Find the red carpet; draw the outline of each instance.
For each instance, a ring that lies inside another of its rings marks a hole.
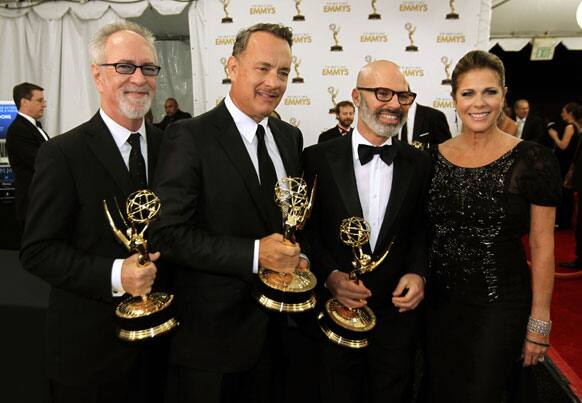
[[[551,338],[552,347],[550,354],[552,360],[568,380],[575,394],[582,399],[582,282],[582,276],[574,278],[556,278],[551,308],[551,316],[553,323]],[[555,249],[556,263],[574,260],[574,236],[573,231],[567,230],[556,231],[555,240]],[[557,273],[573,273],[572,270],[557,268]]]

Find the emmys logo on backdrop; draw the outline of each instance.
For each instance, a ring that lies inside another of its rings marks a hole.
[[[381,19],[381,15],[377,12],[377,0],[371,0],[371,4],[372,12],[368,17],[369,20],[377,20]]]
[[[448,98],[435,98],[432,103],[432,107],[436,108],[437,109],[454,109],[454,103],[452,99]]]
[[[292,125],[299,128],[301,121],[294,117],[290,117],[288,122]]]
[[[441,33],[437,35],[436,42],[439,43],[465,43],[466,39],[465,34],[461,33]]]
[[[292,59],[293,67],[295,72],[295,76],[292,80],[292,83],[304,83],[304,79],[300,76],[299,67],[301,63],[301,58],[300,60],[297,56],[293,56]]]
[[[372,32],[365,32],[367,33],[362,33],[360,36],[360,42],[363,43],[387,43],[388,41],[388,36],[386,33]]]
[[[442,86],[443,85],[450,85],[451,83],[450,69],[452,60],[447,57],[448,56],[443,56],[441,59],[441,63],[443,64],[446,77],[446,78],[441,81]]]
[[[402,66],[401,69],[402,72],[405,77],[424,77],[425,73],[424,74],[424,69],[418,66]]]
[[[351,12],[351,5],[347,2],[327,2],[323,7],[323,12],[326,13],[347,13]]]
[[[332,32],[334,44],[330,48],[331,51],[343,51],[343,48],[339,43],[338,35],[340,30],[340,27],[333,23],[329,25],[330,32],[331,30]]]
[[[416,30],[416,26],[409,22],[405,24],[405,28],[408,32],[408,36],[410,44],[406,46],[405,51],[410,52],[414,52],[418,51],[418,47],[414,45],[414,43],[413,36]]]
[[[404,12],[427,12],[428,10],[428,6],[425,1],[403,1],[399,6],[399,11]]]
[[[446,19],[459,19],[459,15],[456,11],[454,6],[455,0],[450,0],[449,2],[450,14],[449,12],[446,16]]]
[[[300,44],[309,44],[313,42],[311,34],[302,33],[298,33],[293,35],[293,44],[294,46]]]
[[[336,110],[337,100],[337,95],[339,94],[339,90],[336,88],[332,86],[328,87],[328,93],[330,94],[333,107],[329,109],[329,113],[331,114],[335,114]]]
[[[371,55],[365,55],[364,59],[366,63],[370,63],[375,60]]]
[[[287,96],[284,101],[284,105],[287,106],[310,106],[311,104],[311,99],[307,96]]]
[[[249,10],[249,14],[252,15],[272,15],[276,14],[276,10],[275,6],[271,5],[254,5],[256,6],[252,6]]]
[[[225,77],[222,81],[222,84],[230,84],[231,82],[231,80],[229,76],[227,65],[227,58],[224,57],[220,59],[220,61],[223,66]]]
[[[228,7],[230,3],[230,0],[220,0],[223,6],[223,9],[225,16],[222,18],[221,23],[232,23],[233,21],[232,17],[229,16]]]
[[[223,35],[215,38],[215,45],[219,46],[224,45],[232,46],[234,44],[235,40],[235,36],[233,35]]]
[[[349,76],[349,70],[347,66],[324,66],[322,69],[322,76]]]
[[[295,4],[296,13],[298,13],[294,16],[293,17],[293,21],[305,21],[305,16],[304,16],[301,14],[300,5],[302,1],[303,0],[294,0]]]

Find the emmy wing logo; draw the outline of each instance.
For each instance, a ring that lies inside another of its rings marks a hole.
[[[290,117],[289,119],[289,123],[294,126],[297,127],[299,127],[301,122],[297,118],[293,117]]]
[[[336,101],[339,90],[336,88],[332,86],[328,87],[328,93],[330,94],[333,106],[333,107],[329,109],[329,113],[331,114],[335,114],[336,110],[337,101]]]
[[[371,0],[371,4],[372,12],[368,17],[369,20],[377,20],[381,19],[381,15],[377,12],[376,4],[377,6],[377,0]]]
[[[330,50],[333,51],[343,51],[343,48],[339,43],[338,35],[340,30],[340,27],[333,23],[329,25],[330,32],[331,30],[332,32],[334,44],[334,45],[331,46]]]
[[[411,52],[415,52],[418,51],[418,47],[414,45],[413,35],[414,35],[416,28],[412,23],[406,23],[404,28],[408,31],[408,35],[410,44],[406,46],[405,51]]]
[[[450,0],[449,3],[450,11],[451,12],[446,15],[446,19],[459,19],[459,15],[456,11],[454,6],[455,0]]]
[[[230,17],[228,11],[228,7],[230,3],[230,0],[220,0],[223,6],[223,10],[225,15],[222,19],[221,22],[224,23],[232,23],[233,21],[232,17]]]
[[[305,16],[304,16],[301,14],[300,5],[302,2],[302,0],[294,0],[295,4],[295,8],[297,13],[294,17],[293,15],[293,21],[305,21]]]
[[[449,70],[451,66],[451,60],[447,56],[443,56],[441,59],[441,63],[443,64],[445,72],[446,78],[441,81],[442,86],[443,85],[447,85],[451,84],[451,78]]]
[[[224,57],[220,59],[220,61],[223,66],[225,77],[222,81],[222,84],[229,84],[231,83],[231,79],[230,79],[227,67],[227,58]]]
[[[304,79],[300,76],[299,68],[301,61],[297,56],[293,56],[292,60],[295,73],[295,77],[292,79],[292,83],[304,83]]]

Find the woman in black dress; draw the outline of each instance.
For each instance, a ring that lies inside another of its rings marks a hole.
[[[495,403],[511,400],[511,393],[521,366],[531,366],[543,361],[549,344],[550,320],[550,305],[554,275],[554,236],[555,206],[559,203],[561,186],[559,168],[555,157],[551,151],[537,144],[523,141],[498,129],[496,124],[506,93],[503,64],[497,56],[481,51],[472,51],[465,55],[456,66],[452,75],[452,96],[463,127],[459,135],[440,145],[434,153],[433,177],[429,191],[428,210],[432,234],[431,255],[431,275],[427,284],[426,382],[428,402],[465,403]],[[531,253],[531,271],[528,267],[521,239],[524,234],[528,234]]]

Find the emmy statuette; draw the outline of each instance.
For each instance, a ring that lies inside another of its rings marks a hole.
[[[302,312],[312,309],[316,302],[314,290],[316,283],[316,278],[311,271],[297,268],[293,273],[284,273],[275,271],[260,266],[258,275],[259,279],[255,297],[259,303],[270,310],[289,313]],[[287,177],[279,180],[275,186],[275,201],[282,211],[284,222],[284,238],[286,243],[295,244],[295,231],[302,229],[312,209],[316,184],[315,182],[309,196],[307,185],[303,178],[295,177]]]
[[[294,0],[295,2],[295,7],[297,14],[291,19],[294,21],[305,21],[305,15],[304,17],[301,13],[300,7],[299,7],[302,1],[303,0]]]
[[[173,316],[171,306],[174,296],[163,292],[156,292],[148,295],[130,297],[119,304],[115,312],[119,322],[118,338],[128,341],[137,341],[152,338],[167,333],[180,324]],[[152,192],[148,190],[140,190],[129,195],[126,201],[126,213],[130,226],[125,220],[118,206],[117,211],[126,228],[125,232],[118,229],[110,213],[106,200],[102,200],[106,217],[115,236],[129,251],[139,254],[138,265],[145,265],[149,262],[148,245],[144,234],[150,223],[157,216],[161,204],[159,198]]]
[[[368,19],[371,20],[379,20],[381,19],[381,15],[377,12],[377,8],[376,6],[377,0],[371,0],[372,13],[370,15],[369,13]]]
[[[320,328],[330,341],[342,346],[354,349],[363,348],[369,346],[368,334],[376,326],[376,317],[372,309],[367,306],[360,308],[349,308],[340,303],[336,298],[331,298],[325,304],[324,309],[317,317]],[[357,282],[363,274],[373,271],[383,262],[388,255],[394,242],[393,238],[385,252],[378,260],[373,261],[371,256],[364,253],[361,247],[369,242],[370,229],[369,224],[361,217],[351,217],[342,221],[339,236],[343,243],[352,247],[353,259],[352,264],[354,268],[349,274],[349,279]]]
[[[452,83],[450,74],[449,70],[451,66],[451,60],[446,56],[441,57],[441,61],[444,67],[446,78],[441,81],[442,86],[443,85],[449,85]]]
[[[459,19],[459,15],[456,11],[454,5],[455,0],[451,0],[449,1],[450,13],[446,14],[446,16],[445,18],[449,20],[453,19],[454,20]]]

